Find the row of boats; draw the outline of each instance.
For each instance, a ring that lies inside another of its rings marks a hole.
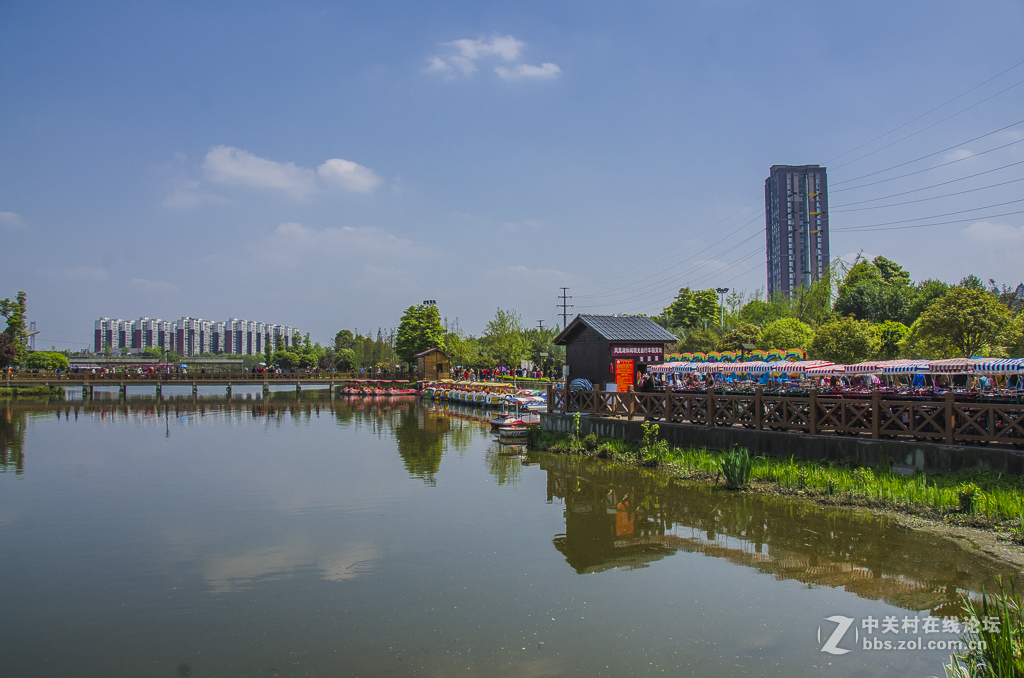
[[[522,410],[538,411],[546,409],[547,403],[546,396],[540,392],[531,390],[505,391],[459,385],[429,384],[423,389],[421,394],[424,399],[464,404],[485,408],[505,408],[512,407]]]

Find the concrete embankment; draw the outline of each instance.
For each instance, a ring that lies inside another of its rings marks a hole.
[[[659,436],[675,447],[726,450],[735,445],[749,449],[753,454],[778,457],[853,463],[861,466],[892,467],[894,471],[906,473],[922,472],[947,473],[972,469],[987,469],[997,473],[1024,475],[1024,453],[1008,448],[956,445],[952,446],[907,440],[828,435],[813,436],[797,433],[747,429],[738,427],[709,427],[659,422]],[[642,421],[585,416],[580,417],[580,436],[593,433],[602,438],[633,440],[642,439]],[[572,433],[573,419],[571,414],[543,413],[540,418],[543,431],[557,433]]]

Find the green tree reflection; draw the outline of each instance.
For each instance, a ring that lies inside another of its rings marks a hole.
[[[451,430],[451,422],[449,418],[432,413],[421,407],[413,407],[401,413],[394,425],[394,433],[399,453],[406,469],[411,476],[419,478],[431,485],[436,484],[435,476],[438,471],[445,448],[446,437]]]
[[[20,474],[24,472],[24,449],[26,429],[26,415],[24,411],[7,406],[0,415],[0,472],[13,472]]]

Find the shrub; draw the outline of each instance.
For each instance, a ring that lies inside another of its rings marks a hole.
[[[583,443],[585,447],[588,451],[593,451],[597,449],[599,442],[598,437],[595,433],[591,433],[584,437]]]

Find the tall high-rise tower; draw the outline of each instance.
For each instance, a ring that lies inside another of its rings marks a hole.
[[[788,295],[802,286],[806,287],[826,274],[829,266],[829,242],[827,184],[826,169],[817,165],[789,166],[777,165],[771,167],[770,174],[765,183],[766,238],[768,297],[780,293]]]

